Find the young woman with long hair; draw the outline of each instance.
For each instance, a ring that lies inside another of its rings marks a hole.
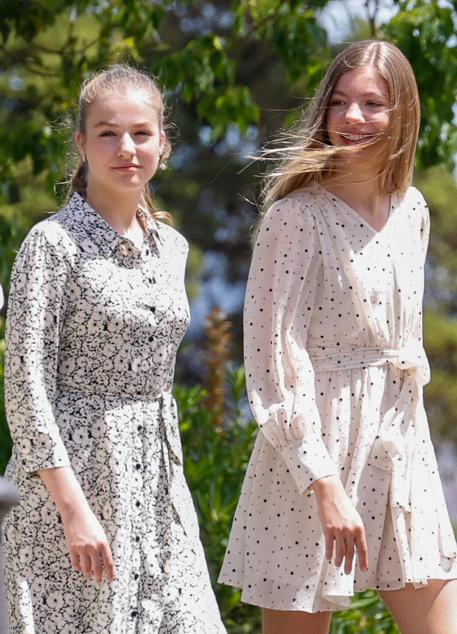
[[[67,206],[31,229],[14,264],[8,308],[6,355],[6,409],[14,446],[6,474],[16,484],[21,494],[21,504],[10,512],[4,530],[7,596],[11,634],[112,634],[223,633],[199,538],[197,518],[183,472],[176,406],[171,393],[176,352],[190,317],[183,281],[188,243],[153,206],[148,183],[171,152],[164,125],[162,93],[150,75],[119,64],[93,76],[81,89],[75,139],[80,158],[72,178]]]
[[[429,367],[422,344],[422,306],[424,267],[429,231],[429,211],[420,193],[411,184],[420,119],[419,97],[411,66],[399,49],[383,41],[362,41],[349,46],[337,56],[326,73],[298,135],[290,142],[266,153],[267,158],[282,155],[282,162],[271,172],[264,189],[264,210],[257,228],[244,312],[245,359],[248,393],[252,411],[260,427],[237,508],[220,581],[242,588],[242,601],[263,607],[263,634],[327,634],[333,612],[348,607],[351,595],[370,587],[378,590],[404,634],[457,634],[457,548],[445,503],[423,404],[422,387],[429,381]]]

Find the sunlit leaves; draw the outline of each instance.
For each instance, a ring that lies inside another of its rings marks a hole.
[[[447,163],[451,168],[454,163],[454,155],[457,151],[457,127],[453,121],[455,117],[453,110],[457,96],[457,41],[456,37],[457,19],[457,12],[447,3],[430,2],[422,0],[414,2],[399,2],[400,11],[384,28],[385,34],[400,47],[412,64],[422,100],[422,126],[419,144],[418,167],[426,167],[439,163]]]

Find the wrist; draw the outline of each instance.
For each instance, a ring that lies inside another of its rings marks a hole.
[[[63,522],[66,522],[86,513],[90,509],[88,504],[84,497],[84,499],[79,499],[61,500],[58,506],[58,510]]]
[[[320,498],[337,493],[344,491],[340,478],[336,475],[329,475],[321,478],[317,480],[311,485],[310,489]]]
[[[54,469],[42,470],[38,472],[46,487],[63,520],[83,512],[88,508],[88,504],[80,485],[71,468],[52,468]]]

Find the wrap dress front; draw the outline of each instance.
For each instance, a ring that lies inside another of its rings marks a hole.
[[[3,530],[10,634],[220,634],[225,631],[219,616],[199,538],[197,518],[183,472],[176,406],[171,392],[177,348],[190,319],[184,285],[184,271],[188,248],[185,239],[172,228],[144,215],[145,239],[141,249],[112,229],[78,194],[74,194],[66,208],[32,228],[15,261],[8,310],[6,370],[6,412],[15,447],[6,474],[19,488],[22,502],[8,516]],[[113,583],[96,584],[71,568],[60,517],[37,471],[48,468],[72,466],[92,510],[105,531],[112,551],[117,577]]]
[[[249,401],[259,429],[233,523],[220,581],[241,588],[243,601],[272,609],[314,612],[347,608],[351,594],[366,589],[398,589],[411,582],[418,588],[431,579],[457,578],[456,545],[445,503],[423,403],[422,388],[429,380],[429,367],[422,345],[422,308],[424,267],[429,231],[429,212],[420,192],[411,187],[404,196],[393,195],[388,221],[381,231],[375,231],[358,213],[318,184],[294,192],[273,204],[263,219],[255,245],[245,301],[245,361]],[[354,565],[350,576],[325,559],[325,544],[314,495],[308,488],[318,478],[338,474],[364,523],[368,545],[369,570],[363,573]]]

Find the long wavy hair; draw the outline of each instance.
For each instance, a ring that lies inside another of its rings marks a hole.
[[[257,229],[266,210],[272,203],[297,189],[323,180],[338,179],[338,165],[342,158],[358,151],[361,147],[335,147],[330,144],[326,123],[327,113],[332,95],[342,75],[352,69],[369,66],[375,69],[386,82],[389,90],[389,109],[391,114],[388,132],[380,138],[374,138],[368,145],[378,146],[372,154],[372,172],[379,186],[380,193],[404,192],[411,185],[420,120],[420,104],[416,81],[410,63],[399,49],[390,42],[367,40],[352,44],[337,55],[328,69],[304,116],[294,132],[281,135],[275,148],[263,150],[262,156],[267,162],[271,161],[274,165],[265,178],[261,196],[261,215],[257,224]]]
[[[164,103],[162,93],[154,79],[146,73],[125,64],[115,64],[89,78],[82,85],[79,97],[77,114],[73,132],[86,133],[86,126],[88,113],[91,106],[96,100],[114,94],[124,94],[130,89],[143,92],[147,97],[158,114],[160,131],[164,131],[165,139],[160,160],[161,166],[165,166],[171,152],[171,146],[166,132],[164,118]],[[67,200],[76,191],[84,198],[87,190],[87,178],[89,167],[86,159],[74,147],[70,158],[73,165],[68,181]],[[169,212],[159,212],[155,207],[149,185],[147,182],[143,188],[138,207],[143,212],[150,213],[154,218],[161,220],[172,221]]]

